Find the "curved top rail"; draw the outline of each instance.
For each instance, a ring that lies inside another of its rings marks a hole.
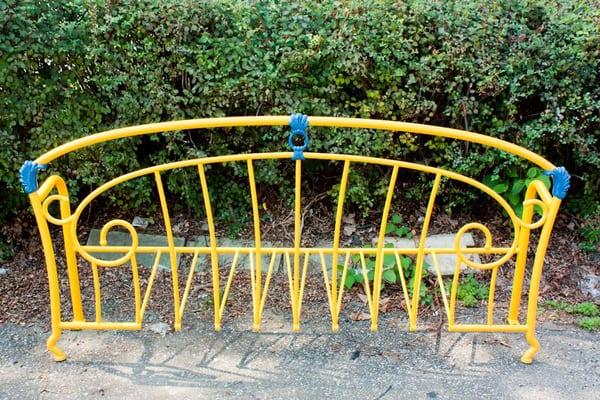
[[[37,158],[35,162],[39,164],[47,164],[64,155],[76,150],[115,139],[171,131],[195,129],[252,126],[284,126],[289,124],[290,116],[254,116],[211,118],[184,120],[147,124],[110,130],[84,137],[64,144],[51,150]],[[314,116],[308,118],[310,125],[314,127],[320,126],[329,127],[375,129],[430,135],[462,140],[480,144],[499,149],[521,157],[533,163],[546,170],[551,170],[555,168],[553,164],[538,154],[510,142],[480,134],[462,130],[422,124],[384,120],[335,117],[320,117]]]

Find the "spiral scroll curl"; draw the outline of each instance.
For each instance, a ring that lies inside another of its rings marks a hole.
[[[61,226],[65,225],[73,221],[73,217],[72,215],[68,217],[64,218],[57,218],[51,215],[49,208],[50,204],[56,201],[58,201],[61,207],[64,203],[69,204],[69,200],[68,196],[57,194],[48,196],[42,203],[42,208],[44,216],[47,220],[53,224]]]
[[[460,261],[472,268],[482,270],[489,270],[503,264],[511,258],[516,253],[517,247],[517,241],[518,237],[515,237],[511,247],[507,253],[499,259],[493,262],[487,263],[478,263],[471,260],[462,252],[461,244],[463,236],[470,230],[476,229],[482,232],[485,238],[484,249],[487,250],[491,249],[492,245],[492,237],[491,233],[487,227],[480,223],[470,223],[465,225],[460,229],[455,237],[454,244],[454,249]]]
[[[115,260],[109,260],[99,259],[93,256],[80,246],[78,246],[78,251],[84,259],[99,266],[110,267],[118,266],[128,262],[135,256],[139,243],[137,232],[133,226],[127,221],[119,219],[115,219],[105,224],[100,231],[100,246],[108,246],[107,239],[108,232],[114,227],[121,227],[127,230],[131,238],[132,243],[131,244],[125,255]]]
[[[537,229],[543,226],[547,220],[548,204],[540,199],[535,198],[523,200],[523,208],[538,206],[542,210],[540,218],[534,222],[527,222],[517,216],[512,209],[504,207],[513,221],[514,229],[514,239],[510,248],[507,253],[497,260],[489,263],[478,263],[471,260],[464,254],[460,245],[463,237],[468,231],[475,229],[483,233],[485,238],[484,249],[489,250],[492,246],[492,237],[491,233],[487,227],[480,223],[470,223],[465,225],[460,229],[455,237],[454,245],[454,249],[460,261],[472,268],[482,270],[487,270],[492,269],[501,265],[508,261],[517,251],[519,238],[525,228],[529,230]]]
[[[138,235],[134,227],[127,221],[119,219],[115,219],[105,224],[100,232],[100,246],[108,246],[107,239],[109,230],[115,227],[121,227],[128,231],[132,241],[126,254],[115,260],[106,260],[95,257],[82,248],[77,240],[74,244],[81,256],[88,261],[97,265],[106,267],[117,266],[127,263],[135,256],[139,243]],[[55,225],[63,226],[70,223],[73,223],[71,227],[74,239],[76,236],[76,220],[78,213],[65,218],[57,218],[52,215],[49,210],[49,206],[54,202],[58,201],[61,206],[65,203],[69,203],[68,196],[56,194],[47,197],[42,204],[42,208],[45,218],[51,223]]]
[[[532,207],[536,205],[540,207],[542,211],[540,218],[536,222],[532,223],[527,223],[521,219],[518,219],[519,224],[522,228],[529,229],[536,229],[542,227],[546,221],[547,215],[548,207],[546,203],[539,199],[532,199],[524,200],[523,204],[524,208],[527,207]]]

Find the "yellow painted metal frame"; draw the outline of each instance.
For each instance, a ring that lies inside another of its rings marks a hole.
[[[282,255],[288,276],[293,330],[299,331],[303,296],[310,256],[320,259],[334,333],[338,329],[346,276],[351,256],[359,255],[371,319],[371,330],[377,330],[384,255],[392,255],[396,258],[411,331],[417,329],[423,262],[426,255],[431,255],[447,318],[449,331],[464,332],[523,332],[530,346],[520,360],[530,364],[540,347],[535,335],[538,292],[546,249],[561,199],[554,197],[540,181],[533,181],[527,188],[522,219],[518,217],[508,203],[498,194],[482,183],[452,171],[403,161],[352,155],[304,153],[305,159],[339,161],[343,164],[332,248],[302,248],[301,198],[302,160],[295,161],[294,247],[262,247],[260,219],[254,169],[254,160],[291,160],[292,152],[271,153],[229,155],[174,162],[142,169],[115,178],[95,189],[72,212],[66,184],[60,176],[50,175],[37,190],[29,194],[41,237],[49,280],[52,332],[46,344],[57,361],[65,360],[65,353],[56,345],[62,330],[141,329],[161,256],[168,253],[171,265],[175,331],[180,329],[198,257],[210,257],[213,283],[214,327],[220,331],[225,306],[239,257],[249,257],[253,313],[253,330],[259,331],[276,257]],[[153,176],[158,193],[167,236],[167,246],[140,246],[134,226],[123,220],[112,220],[101,229],[99,246],[81,245],[77,237],[77,224],[84,209],[99,195],[121,183],[142,176]],[[497,202],[508,215],[514,230],[514,239],[510,247],[493,247],[490,229],[479,223],[469,223],[458,230],[453,248],[430,248],[425,246],[425,240],[442,179],[452,179],[481,190]],[[255,243],[253,247],[224,247],[218,245],[205,169],[206,164],[246,161],[252,207]],[[366,163],[389,167],[391,175],[375,248],[340,248],[340,237],[349,173],[353,163]],[[161,173],[172,168],[197,168],[208,225],[210,243],[208,247],[183,247],[175,245]],[[384,248],[385,231],[400,168],[432,174],[434,179],[422,227],[418,248]],[[60,146],[40,156],[35,163],[47,164],[73,151],[96,144],[120,138],[171,131],[242,126],[275,126],[288,124],[289,116],[266,116],[200,119],[151,124],[112,130],[82,138]],[[539,155],[511,143],[479,134],[454,129],[392,121],[326,117],[308,117],[311,127],[367,128],[444,137],[477,143],[499,149],[519,156],[546,170],[555,169],[554,165]],[[99,269],[127,265],[131,266],[135,306],[135,320],[131,322],[109,322],[102,319],[101,294]],[[492,271],[486,324],[455,324],[456,297],[462,264],[474,269]],[[49,223],[62,226],[73,316],[73,321],[62,321],[58,275]],[[506,324],[495,324],[493,319],[495,286],[498,269],[516,254],[515,272]],[[77,259],[78,255],[91,264],[95,298],[95,318],[92,322],[85,318],[82,305]],[[532,269],[525,322],[519,322],[519,312],[531,229],[541,229]],[[150,253],[155,256],[148,283],[142,297],[135,254]],[[439,267],[437,257],[442,254],[456,254],[458,259],[448,294]],[[411,298],[400,261],[401,255],[416,256],[416,268]],[[108,231],[116,227],[127,230],[132,240],[131,246],[114,246],[106,244]],[[190,254],[193,260],[180,298],[177,259],[178,254]],[[480,230],[486,239],[483,247],[464,248],[460,245],[462,236],[469,230]],[[219,259],[220,255],[231,255],[233,259],[223,291],[219,279]],[[468,259],[469,254],[498,255],[494,262],[480,264]],[[366,256],[376,257],[373,284],[367,279]],[[124,254],[119,259],[107,261],[92,254],[109,252]],[[52,216],[48,209],[52,202],[59,202],[60,218]],[[262,276],[262,256],[271,256],[266,276]],[[532,222],[534,205],[541,207],[543,214],[536,222]],[[338,278],[337,265],[340,255],[343,260],[342,275]],[[325,255],[331,255],[331,266],[326,262]]]

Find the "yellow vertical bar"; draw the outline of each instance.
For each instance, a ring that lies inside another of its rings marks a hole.
[[[195,270],[195,267],[197,263],[199,252],[196,250],[194,253],[187,279],[179,310],[178,311],[180,315],[181,321],[183,318],[183,314],[191,286],[192,281]]]
[[[80,289],[80,285],[77,261],[75,250],[73,237],[72,222],[70,221],[62,226],[64,241],[65,256],[67,267],[67,272],[69,279],[69,284],[73,313],[74,321],[84,321]],[[71,212],[69,199],[69,195],[66,184],[62,178],[57,177],[56,186],[58,193],[64,197],[67,201],[60,201],[61,219],[66,220],[71,216]]]
[[[273,251],[266,276],[260,303],[259,312],[259,320],[261,320],[262,316],[262,312],[265,304],[269,286],[271,278],[276,257],[276,253],[277,252]]]
[[[39,230],[42,243],[48,276],[51,318],[51,334],[47,341],[47,347],[56,361],[63,361],[67,356],[56,344],[61,334],[61,318],[60,291],[54,251],[53,245],[49,230],[47,221],[45,219],[39,195],[35,192],[28,195],[31,203]]]
[[[291,264],[290,258],[289,251],[285,251],[285,262],[287,271],[289,288],[290,292],[290,298],[291,302],[292,310],[294,309],[294,301],[293,282]]]
[[[343,217],[343,211],[350,165],[350,160],[345,160],[340,185],[337,205],[335,227],[334,231],[332,260],[331,273],[331,281],[332,299],[334,304],[338,302],[337,287],[337,270],[339,247],[341,226]],[[340,328],[334,317],[334,321],[332,321],[332,329],[335,333]]]
[[[293,331],[298,332],[300,329],[299,312],[299,300],[300,268],[300,251],[302,223],[301,218],[301,178],[302,164],[301,160],[295,160],[295,203],[294,226],[294,252],[293,275],[293,298],[292,302],[293,322]]]
[[[339,316],[341,309],[342,302],[345,284],[345,282],[347,275],[348,266],[350,258],[350,255],[348,251],[346,251],[343,269],[341,278],[340,287],[338,294],[338,297],[335,310],[335,317],[334,324],[331,329],[336,333],[339,329]]]
[[[398,251],[395,251],[394,254],[395,254],[396,262],[401,282],[401,284],[405,301],[407,310],[407,314],[410,315],[411,310],[410,305],[410,298],[408,294],[408,290],[406,282],[406,280]]]
[[[255,287],[254,287],[256,299],[260,299],[261,295],[262,275],[262,263],[261,240],[261,235],[260,220],[256,187],[255,178],[252,159],[248,159],[247,163],[249,182],[251,194],[254,227],[254,231],[256,254]],[[254,311],[254,323],[253,330],[257,332],[260,328],[260,320],[259,318],[260,314],[259,307],[260,301],[257,301]]]
[[[437,173],[435,179],[430,196],[422,230],[420,237],[415,268],[415,272],[413,288],[413,293],[411,309],[412,313],[409,317],[411,331],[416,331],[416,323],[420,298],[420,288],[421,284],[425,242],[437,193],[438,192],[441,179],[441,174]]]
[[[159,262],[162,255],[162,251],[157,251],[155,258],[148,281],[141,307],[140,318],[140,324],[142,323],[144,314],[148,304],[151,291],[156,275],[158,268]]]
[[[374,310],[371,316],[371,331],[377,331],[379,304],[379,300],[381,288],[381,284],[383,269],[383,251],[387,222],[392,201],[398,173],[399,166],[394,166],[393,169],[387,193],[385,204],[381,221],[377,246],[376,262],[374,274],[373,293]]]
[[[95,304],[95,320],[97,323],[102,321],[101,293],[101,289],[97,264],[92,262],[91,264],[93,279],[94,292]]]
[[[455,317],[456,299],[458,287],[460,273],[460,269],[461,261],[457,256],[457,259],[454,270],[450,296],[450,302],[449,323],[449,327],[453,327],[455,323]]]
[[[495,289],[498,271],[499,266],[492,269],[492,274],[490,284],[488,299],[487,322],[488,325],[493,325],[493,319],[494,301]]]
[[[230,270],[221,301],[219,312],[220,319],[222,320],[223,315],[226,302],[230,289],[232,281],[237,264],[239,256],[240,251],[239,249],[235,251]]]
[[[132,277],[134,288],[135,310],[135,318],[136,324],[141,324],[141,300],[140,285],[137,261],[134,253],[131,259],[132,273]]]
[[[532,362],[535,355],[538,351],[540,346],[538,341],[535,336],[539,287],[545,255],[556,216],[562,200],[554,196],[548,210],[548,215],[541,232],[534,260],[531,278],[528,298],[527,317],[527,327],[526,338],[530,347],[522,356],[521,361],[528,364]]]
[[[447,298],[445,287],[439,266],[439,264],[436,253],[432,251],[431,255],[433,259],[434,267],[442,296],[443,303],[448,319],[450,316],[450,311]]]
[[[363,277],[363,285],[364,289],[367,299],[369,310],[372,318],[374,311],[373,309],[374,305],[370,289],[368,275],[366,267],[366,262],[364,252],[360,251],[360,258]],[[378,308],[378,304],[374,306]]]
[[[203,164],[198,164],[198,170],[203,196],[208,225],[211,250],[211,263],[213,283],[213,302],[215,319],[214,323],[216,332],[221,330],[221,319],[219,315],[220,305],[220,282],[219,271],[216,236],[210,199],[204,168]]]
[[[167,203],[160,173],[161,172],[155,171],[155,180],[160,200],[163,217],[164,220],[170,259],[172,279],[173,296],[174,316],[175,320],[174,325],[175,332],[181,330],[181,318],[179,313],[180,307],[178,272],[176,252]]]
[[[303,296],[308,266],[309,257],[307,253],[304,254],[303,270],[302,268],[301,280],[298,298],[298,313],[299,317],[301,315]]]
[[[320,260],[322,268],[324,281],[328,302],[330,309],[330,313],[332,317],[332,327],[333,329],[335,318],[335,312],[334,305],[331,295],[332,297],[331,289],[328,277],[327,264],[325,260],[323,251],[318,252],[320,256]]]
[[[257,297],[256,284],[256,277],[254,261],[253,253],[251,250],[248,254],[250,269],[252,303],[253,315],[253,331],[258,332],[260,327],[256,325],[256,321],[257,315],[256,315],[259,305],[259,298]]]
[[[511,324],[519,324],[518,320],[521,298],[523,284],[525,273],[530,236],[530,228],[524,226],[520,226],[518,242],[519,241],[517,257],[515,263],[515,269],[513,278],[513,282],[509,307],[508,322]],[[522,219],[525,224],[531,224],[533,216],[534,209],[533,205],[523,207],[523,212]],[[525,195],[525,201],[535,198],[536,193],[534,184],[530,184]]]

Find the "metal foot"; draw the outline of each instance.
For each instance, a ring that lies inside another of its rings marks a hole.
[[[52,353],[54,360],[58,362],[63,361],[67,358],[65,354],[56,344],[61,335],[61,331],[56,331],[58,332],[53,332],[51,336],[48,338],[47,342],[47,346],[48,350]]]
[[[528,350],[523,354],[520,361],[526,364],[531,364],[536,354],[539,350],[540,346],[539,342],[533,333],[532,334],[526,333],[526,339],[530,346]]]

